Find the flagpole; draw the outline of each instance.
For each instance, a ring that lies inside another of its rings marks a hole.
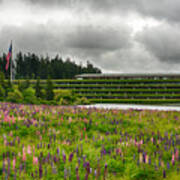
[[[13,49],[12,51],[11,58],[10,71],[10,81],[12,84],[12,67],[13,55]],[[12,39],[11,41],[11,46],[12,44]]]

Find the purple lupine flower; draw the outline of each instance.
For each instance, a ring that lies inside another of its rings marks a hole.
[[[50,144],[48,144],[48,149],[50,149]]]
[[[53,165],[52,168],[52,172],[53,174],[57,174],[57,170],[56,166]]]
[[[105,164],[104,175],[103,180],[105,180],[107,175],[107,163]]]
[[[79,169],[77,165],[76,170],[76,180],[80,180],[79,174],[78,171]]]
[[[89,162],[86,162],[86,171],[85,180],[88,180],[88,178],[90,171],[90,166]]]
[[[20,175],[23,169],[23,167],[22,163],[20,163],[19,168],[19,175]]]
[[[53,138],[55,142],[56,140],[56,134],[53,134]]]
[[[83,164],[84,169],[85,167],[86,169],[86,165],[87,165],[85,161]]]
[[[69,157],[69,162],[71,162],[73,158],[73,153],[71,153]]]
[[[171,163],[167,162],[167,169],[170,169],[170,164]]]
[[[55,164],[56,163],[58,162],[58,159],[55,154],[53,159]]]
[[[86,159],[86,155],[83,156],[83,161],[87,160]]]
[[[66,161],[66,156],[63,150],[63,158],[64,164]]]
[[[140,163],[139,160],[140,159],[137,159],[137,163],[138,167]]]
[[[76,151],[77,156],[79,156],[79,151],[78,146],[77,144]]]
[[[146,154],[147,153],[143,152],[143,163],[147,162],[146,161]]]
[[[39,178],[41,179],[43,175],[43,172],[42,165],[43,164],[39,163]]]
[[[148,164],[151,165],[151,156],[149,156],[149,160]]]
[[[136,156],[134,153],[133,158],[134,161],[136,157]]]
[[[50,160],[51,156],[51,155],[49,151],[47,158],[48,162]]]
[[[67,178],[68,173],[66,167],[64,170],[64,179],[68,179]]]
[[[95,178],[97,175],[97,170],[95,168],[94,173]]]
[[[60,151],[58,147],[57,149],[56,152],[57,150],[57,155],[59,155]]]
[[[88,161],[86,164],[86,169],[89,174],[90,172],[90,163]]]
[[[166,172],[167,171],[163,170],[163,178],[166,178]]]
[[[81,154],[83,154],[83,145],[81,143]]]
[[[79,156],[78,161],[79,166],[81,162],[81,158]]]

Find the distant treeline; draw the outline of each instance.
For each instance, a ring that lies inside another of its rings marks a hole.
[[[16,79],[24,79],[28,78],[31,79],[35,79],[40,76],[40,79],[47,79],[49,75],[52,79],[69,79],[74,78],[75,75],[85,73],[101,73],[101,70],[88,61],[87,62],[86,66],[76,64],[76,63],[68,58],[64,60],[60,57],[58,55],[54,58],[39,56],[33,53],[23,54],[20,52],[15,56],[17,57],[13,57],[13,61],[15,61],[14,65],[13,65]],[[3,55],[0,59],[0,71],[4,73],[6,78],[8,79],[9,75],[10,67],[7,72],[5,69],[6,61],[6,56],[4,53]]]

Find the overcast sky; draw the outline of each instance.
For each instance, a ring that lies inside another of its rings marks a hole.
[[[70,57],[75,61],[84,63],[88,60],[100,68],[105,72],[145,73],[156,72],[180,72],[180,0],[0,0],[0,50],[1,54],[8,51],[10,40],[13,39],[13,47],[14,53],[21,51],[24,53],[31,52],[37,53],[41,55],[55,56],[57,53],[65,58]]]

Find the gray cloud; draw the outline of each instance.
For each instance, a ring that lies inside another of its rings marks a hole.
[[[180,35],[179,26],[173,27],[167,24],[162,24],[164,25],[156,26],[158,27],[147,28],[141,33],[139,33],[136,37],[137,40],[144,45],[146,49],[157,57],[161,62],[174,63],[180,63],[180,41],[177,39],[180,39]]]
[[[23,26],[9,26],[3,27],[0,33],[0,43],[1,41],[0,49],[3,49],[5,51],[8,46],[9,42],[7,42],[7,39],[13,39],[15,46],[15,51],[31,52],[35,52],[39,54],[44,54],[49,53],[54,54],[61,53],[78,57],[85,60],[91,59],[96,63],[97,59],[105,53],[125,49],[131,46],[130,36],[131,32],[130,28],[124,25],[121,26],[119,31],[115,28],[110,27],[90,26],[86,25],[82,26],[76,25],[78,26],[72,26],[68,25],[63,27],[52,23],[48,23],[45,25],[27,24]]]
[[[180,19],[180,14],[179,16],[180,8],[180,1],[178,0],[149,0],[151,1],[143,0],[111,0],[113,1],[107,0],[56,0],[27,0],[31,3],[37,5],[39,4],[42,7],[49,7],[56,6],[69,8],[78,7],[78,10],[84,10],[89,9],[94,12],[99,13],[97,12],[106,13],[111,13],[120,14],[124,13],[135,12],[139,13],[148,17],[153,17],[156,19],[162,19],[170,21],[179,21]]]
[[[169,45],[166,49],[162,49],[162,44],[172,44],[176,41],[171,39],[172,37],[167,38],[168,32],[173,30],[168,26],[163,27],[157,32],[157,28],[147,29],[141,34],[137,34],[136,40],[140,43],[133,42],[130,36],[130,30],[126,27],[120,27],[121,31],[117,31],[113,28],[105,28],[85,26],[77,26],[73,28],[69,25],[61,27],[54,24],[38,25],[28,25],[21,26],[5,26],[0,32],[0,43],[1,41],[0,49],[7,51],[9,44],[6,39],[12,38],[13,40],[14,49],[17,53],[20,49],[23,52],[34,52],[39,54],[46,55],[46,53],[54,55],[58,54],[63,55],[68,55],[75,58],[74,60],[85,62],[89,60],[100,67],[105,71],[124,72],[172,72],[180,70],[177,65],[178,63],[178,57],[170,57],[175,54],[173,48],[177,45],[180,49],[180,44],[173,45],[172,49]],[[166,58],[165,56],[173,58],[173,63]],[[174,38],[180,35],[176,30]],[[161,40],[157,40],[159,35]],[[176,55],[180,57],[180,53]],[[166,50],[170,48],[170,51]],[[167,63],[161,63],[163,62],[169,62]],[[172,55],[168,56],[168,54]]]
[[[17,22],[17,25],[1,26],[0,35],[0,46],[1,52],[7,52],[9,44],[6,39],[13,39],[14,49],[17,52],[21,50],[23,52],[33,52],[46,55],[47,52],[50,56],[57,54],[75,57],[78,61],[89,60],[101,67],[105,70],[121,72],[169,72],[180,71],[177,65],[180,63],[180,52],[179,54],[180,44],[178,41],[180,35],[179,31],[180,27],[174,23],[173,26],[167,25],[174,21],[178,22],[179,18],[180,2],[176,0],[169,1],[169,0],[150,1],[142,0],[94,0],[89,1],[85,0],[36,0],[24,0],[23,7],[27,7],[28,16],[24,15],[24,19]],[[132,35],[132,29],[122,22],[126,22],[126,16],[120,16],[124,13],[132,13],[137,12],[143,17],[153,17],[162,24],[155,27],[147,28],[137,34],[134,39]],[[58,21],[58,13],[62,8],[67,8],[67,11],[62,11],[63,18]],[[39,21],[32,20],[36,15],[40,17]],[[5,3],[4,8],[9,7],[9,3]],[[64,17],[69,14],[74,18]],[[6,24],[6,19],[1,21]],[[9,24],[15,24],[12,20]],[[72,12],[73,7],[77,10]],[[36,24],[41,22],[45,25]],[[46,19],[42,17],[47,14]],[[52,12],[54,7],[56,10]],[[50,22],[52,17],[53,22]],[[32,12],[34,16],[31,17]],[[160,21],[161,20],[168,20],[166,21]],[[21,7],[21,3],[18,5]],[[43,8],[46,8],[44,12]]]
[[[67,42],[65,43],[69,46],[73,48],[88,49],[95,49],[111,51],[118,49],[124,48],[129,45],[130,45],[130,33],[131,33],[130,29],[122,25],[120,29],[109,27],[105,27],[85,26],[78,26],[77,29],[69,34],[67,39],[66,40]]]

